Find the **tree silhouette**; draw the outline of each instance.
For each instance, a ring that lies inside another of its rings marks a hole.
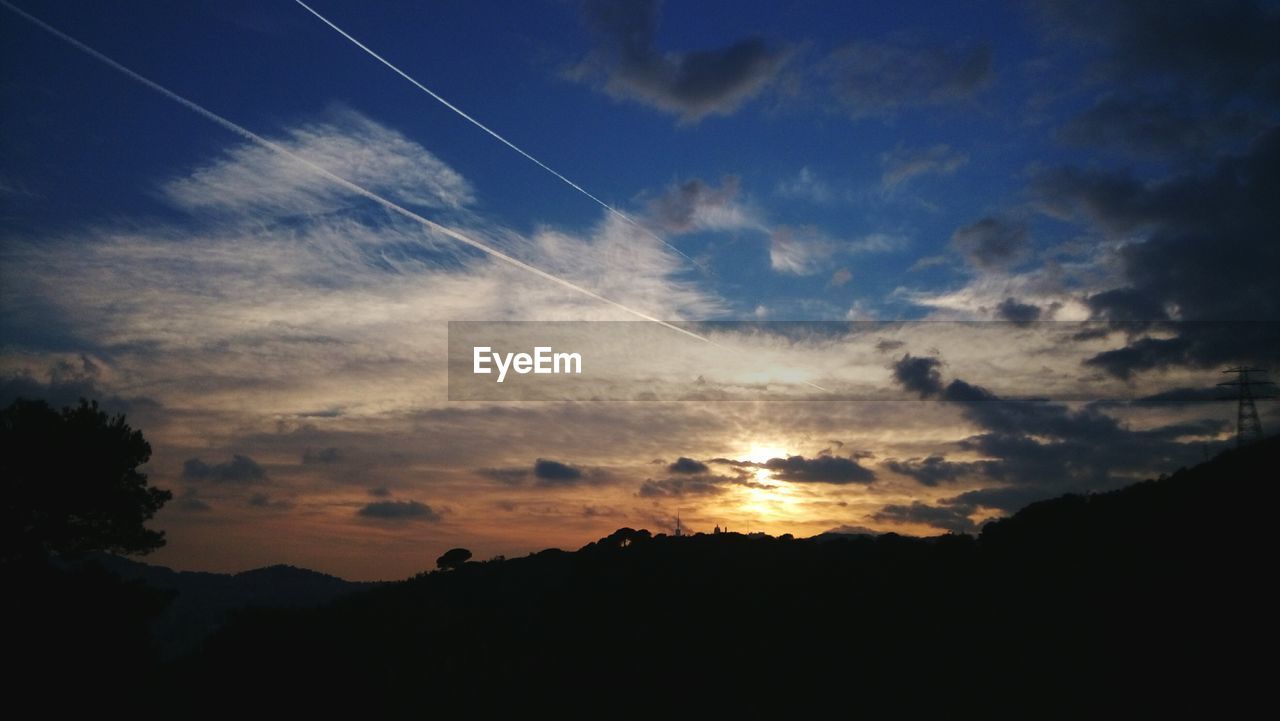
[[[464,548],[454,548],[447,551],[436,559],[436,566],[441,569],[450,569],[455,570],[463,565],[472,557],[472,553],[468,550]]]
[[[0,412],[0,479],[3,489],[0,507],[0,559],[9,560],[102,551],[124,554],[145,554],[164,545],[163,532],[147,529],[144,525],[173,494],[150,486],[138,467],[149,460],[151,449],[140,431],[130,428],[122,414],[111,418],[93,402],[82,399],[78,407],[55,410],[45,402],[19,399]]]

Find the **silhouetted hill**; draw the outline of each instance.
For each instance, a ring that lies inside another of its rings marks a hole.
[[[286,565],[278,565],[232,574],[179,571],[101,552],[67,566],[93,565],[127,582],[137,582],[162,593],[170,599],[168,605],[152,622],[152,636],[162,658],[169,658],[194,651],[202,640],[227,621],[231,612],[252,607],[285,608],[319,606],[346,594],[378,585],[373,583],[352,582],[327,574]]]
[[[1034,504],[1009,519],[987,525],[980,538],[953,535],[920,540],[891,534],[800,540],[726,534],[674,537],[624,529],[573,552],[550,550],[513,560],[477,563],[344,597],[325,607],[245,611],[210,639],[201,653],[170,666],[167,687],[186,695],[211,686],[222,690],[210,707],[230,710],[249,700],[298,712],[351,704],[370,715],[419,715],[454,703],[471,711],[541,711],[619,715],[688,715],[689,703],[727,714],[802,716],[817,712],[856,716],[886,710],[900,716],[1071,718],[1152,714],[1166,709],[1230,716],[1270,686],[1269,674],[1240,655],[1242,645],[1268,649],[1273,635],[1268,546],[1278,442],[1275,438],[1164,478],[1106,494],[1065,497]]]

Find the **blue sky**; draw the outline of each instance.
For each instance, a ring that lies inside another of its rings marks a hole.
[[[229,569],[282,560],[366,578],[416,571],[412,548],[460,545],[498,554],[582,541],[622,525],[663,527],[679,509],[687,523],[816,533],[839,525],[911,532],[966,531],[1037,496],[1104,488],[1193,459],[1231,439],[1227,408],[1194,404],[1228,364],[1276,360],[1275,198],[1280,189],[1280,18],[1275,3],[1018,2],[922,3],[608,1],[312,3],[314,9],[461,109],[634,220],[630,226],[381,65],[294,2],[61,3],[26,0],[19,7],[119,63],[290,152],[253,145],[4,9],[0,33],[1,370],[4,393],[68,402],[87,394],[129,414],[155,445],[152,481],[178,492],[157,522],[171,532],[162,560],[184,567]],[[778,339],[720,328],[727,353],[705,379],[728,384],[774,381],[923,401],[897,405],[813,403],[449,403],[443,377],[447,320],[617,320],[635,317],[590,293],[660,320],[1002,321],[999,338],[943,323]],[[369,201],[296,161],[300,158],[522,263],[510,264]],[[1005,414],[976,410],[967,401],[1036,395],[1073,400]],[[1035,333],[1034,321],[1090,322],[1091,334]],[[1098,401],[1158,394],[1182,400],[1157,407]],[[768,358],[765,370],[743,368],[742,358]]]
[[[956,283],[956,275],[935,269],[906,274],[918,258],[943,253],[952,231],[979,213],[1016,207],[1027,166],[1071,157],[1049,139],[1044,119],[1028,119],[1029,95],[1039,83],[1024,66],[1048,52],[1034,38],[1032,13],[993,4],[900,12],[851,4],[716,4],[663,8],[653,39],[655,53],[715,49],[758,35],[784,60],[767,85],[731,111],[691,119],[634,99],[611,97],[589,81],[571,78],[599,44],[572,3],[444,3],[428,12],[413,4],[315,7],[460,107],[611,204],[634,214],[670,186],[699,179],[717,187],[726,177],[738,178],[738,201],[755,207],[763,225],[809,227],[838,244],[880,234],[894,248],[851,260],[858,281],[825,291],[812,277],[770,272],[768,232],[748,228],[716,235],[694,233],[675,242],[690,255],[707,254],[732,317],[745,317],[764,304],[789,319],[842,318],[855,302],[889,317],[917,317],[921,310],[885,298],[894,287]],[[469,179],[476,189],[478,211],[524,232],[543,224],[579,230],[597,222],[600,209],[381,66],[294,4],[70,5],[51,3],[27,8],[126,65],[253,130],[269,134],[342,105],[412,138]],[[224,133],[130,80],[37,32],[15,32],[8,53],[6,137],[7,171],[42,199],[10,208],[19,223],[68,225],[124,214],[163,214],[171,210],[154,198],[154,186],[224,146]],[[886,100],[885,107],[851,107],[827,95],[821,64],[850,40],[950,53],[989,52],[990,67],[969,87],[938,103],[909,97]],[[943,167],[887,185],[892,155],[905,158],[940,147]]]

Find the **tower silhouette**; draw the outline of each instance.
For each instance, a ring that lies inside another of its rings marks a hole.
[[[1232,387],[1238,389],[1234,398],[1237,402],[1237,448],[1264,437],[1254,399],[1271,397],[1266,391],[1256,392],[1255,389],[1264,389],[1275,384],[1257,377],[1266,374],[1268,370],[1260,368],[1249,368],[1241,366],[1224,370],[1223,374],[1235,374],[1237,379],[1217,384],[1221,387]],[[1249,377],[1251,373],[1256,374],[1254,378]]]

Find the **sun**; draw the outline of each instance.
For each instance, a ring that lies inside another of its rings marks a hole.
[[[753,443],[747,453],[741,457],[741,460],[756,463],[763,463],[774,458],[785,458],[789,455],[785,448],[778,446],[764,445]]]

